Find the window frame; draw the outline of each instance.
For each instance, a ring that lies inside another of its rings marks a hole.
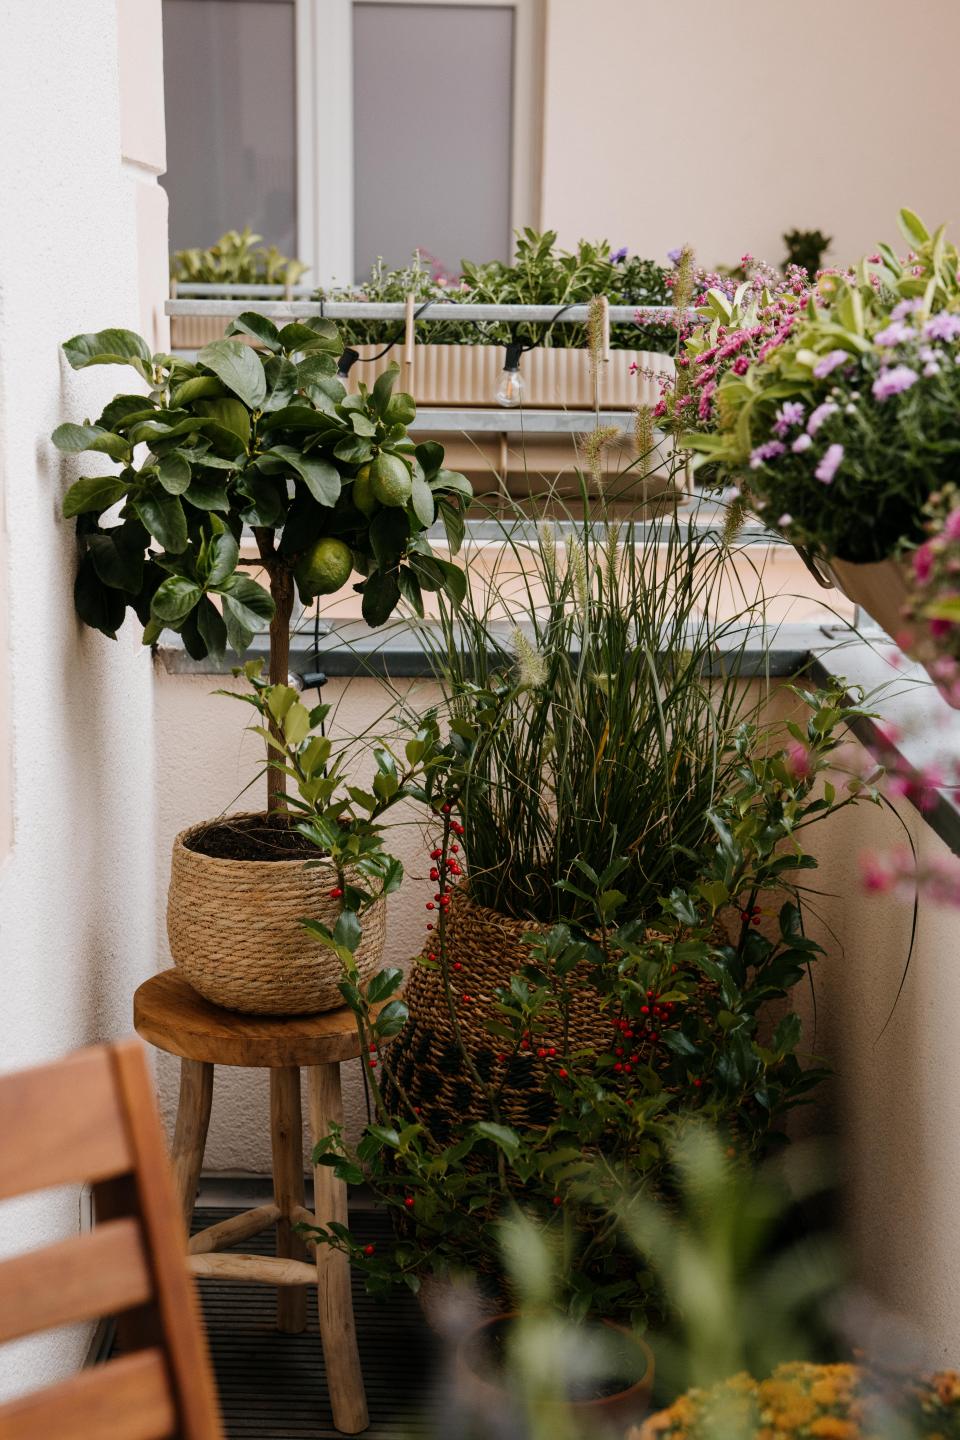
[[[310,266],[311,282],[323,286],[353,284],[355,171],[353,125],[353,6],[363,4],[416,4],[505,8],[514,10],[512,149],[510,208],[510,230],[540,225],[545,31],[544,0],[295,0],[297,184],[297,233],[299,258]],[[336,197],[334,204],[324,203],[324,196]]]

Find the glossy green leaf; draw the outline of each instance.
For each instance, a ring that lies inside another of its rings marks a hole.
[[[188,379],[173,389],[171,396],[171,404],[175,409],[202,398],[223,397],[226,393],[225,388],[218,378],[211,376],[196,376]]]
[[[94,364],[130,364],[146,377],[150,378],[151,351],[144,340],[133,332],[121,329],[108,329],[98,332],[78,335],[65,342],[62,348],[72,368],[81,369]]]
[[[282,460],[286,466],[302,479],[313,498],[324,507],[333,507],[339,498],[341,490],[341,474],[330,461],[317,457],[305,455],[289,446],[274,446],[264,454]]]
[[[175,625],[182,621],[198,603],[202,594],[200,586],[187,577],[175,575],[164,581],[153,595],[151,603],[151,613],[154,618],[171,625]]]
[[[62,513],[65,518],[71,518],[84,513],[101,512],[111,507],[125,496],[129,487],[128,482],[113,476],[98,476],[78,479],[67,491],[62,504]]]
[[[157,468],[160,483],[168,493],[176,495],[184,493],[190,486],[192,475],[190,463],[181,452],[174,450],[160,458]]]
[[[104,584],[97,573],[91,556],[87,554],[81,558],[74,586],[74,601],[77,614],[84,623],[114,639],[124,619],[126,604],[120,589]]]
[[[274,352],[281,350],[280,332],[270,319],[254,311],[248,311],[238,315],[226,330],[227,337],[244,333]]]
[[[142,523],[153,537],[171,554],[180,554],[188,547],[188,534],[185,516],[180,499],[157,487],[142,491],[133,499],[133,506]]]
[[[266,395],[266,382],[263,365],[253,349],[239,341],[225,339],[211,342],[198,353],[198,362],[212,370],[224,384],[231,391],[251,410],[259,409]]]
[[[122,436],[95,425],[83,425],[66,423],[57,427],[51,438],[56,447],[66,453],[79,453],[89,451],[105,453],[117,460],[129,461],[131,454],[131,446],[128,440]]]

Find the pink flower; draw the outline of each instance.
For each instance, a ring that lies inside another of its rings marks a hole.
[[[960,507],[950,512],[945,522],[943,530],[943,534],[948,540],[955,541],[960,539]]]
[[[923,333],[926,339],[936,339],[950,342],[960,337],[960,315],[945,311],[942,311],[928,320],[923,327]]]
[[[734,375],[742,376],[746,374],[750,367],[750,362],[748,357],[742,355],[737,357],[733,364],[732,368]]]
[[[791,448],[794,453],[802,453],[806,450],[812,447],[813,441],[810,435],[805,433],[796,438],[792,444]]]
[[[815,469],[815,477],[825,484],[831,484],[844,457],[844,446],[838,443],[834,443],[829,446],[825,454]]]
[[[800,401],[786,401],[777,412],[773,428],[775,434],[783,440],[788,430],[802,423],[805,412],[805,407]]]
[[[809,750],[801,741],[793,740],[787,744],[785,752],[786,764],[788,770],[794,779],[801,780],[808,779],[813,774],[813,769]]]
[[[890,890],[895,882],[895,878],[883,864],[880,857],[867,852],[860,856],[860,865],[862,882],[865,890],[871,893],[884,893]]]
[[[771,440],[753,450],[750,457],[750,468],[758,469],[769,460],[777,458],[785,453],[786,449],[785,445],[778,440]]]
[[[902,320],[893,320],[886,328],[878,332],[874,337],[874,344],[883,347],[893,347],[914,337],[915,333],[912,327],[908,325]]]
[[[806,426],[807,434],[811,436],[815,436],[825,421],[838,412],[838,407],[833,401],[826,401],[817,407],[811,414]]]
[[[872,391],[875,398],[881,402],[910,388],[919,378],[916,371],[903,364],[883,369],[873,384]]]
[[[932,573],[934,562],[934,555],[931,543],[927,541],[915,551],[913,557],[913,566],[914,576],[919,585],[927,584]]]
[[[819,360],[813,368],[813,373],[816,378],[827,378],[837,367],[852,359],[846,350],[835,349]]]

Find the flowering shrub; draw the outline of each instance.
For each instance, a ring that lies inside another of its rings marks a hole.
[[[715,394],[724,376],[742,377],[755,359],[765,357],[770,347],[780,343],[788,333],[808,296],[807,273],[792,265],[784,276],[746,255],[740,260],[748,279],[739,283],[715,274],[694,272],[691,303],[698,312],[698,319],[689,319],[681,325],[676,377],[663,382],[661,397],[653,416],[683,434],[691,427],[712,433],[716,428]]]
[[[930,517],[926,527],[928,537],[914,552],[912,558],[912,591],[905,618],[910,630],[911,653],[924,660],[930,673],[953,704],[960,705],[960,493],[953,484],[932,496],[928,509]]]
[[[960,1435],[960,1376],[951,1370],[915,1377],[886,1375],[851,1364],[820,1365],[797,1362],[779,1365],[768,1379],[758,1381],[744,1371],[707,1390],[694,1389],[680,1396],[670,1407],[650,1417],[639,1431],[631,1432],[633,1440],[715,1440],[719,1436],[733,1436],[743,1440],[792,1440],[851,1440],[884,1434],[951,1439]]]
[[[746,1162],[772,1144],[787,1111],[801,1101],[823,1073],[800,1062],[801,1021],[788,1012],[769,1037],[759,1027],[765,1002],[788,995],[821,951],[803,932],[798,878],[817,864],[795,839],[800,828],[855,801],[819,784],[836,744],[841,718],[838,693],[803,694],[811,716],[786,747],[768,754],[766,737],[746,725],[735,742],[739,781],[710,814],[713,841],[702,848],[696,882],[664,897],[652,931],[642,920],[619,923],[627,859],[616,859],[600,874],[583,862],[567,883],[585,909],[585,922],[527,935],[530,962],[492,995],[484,995],[466,965],[450,965],[445,942],[449,889],[459,875],[458,751],[451,748],[451,767],[430,794],[443,833],[431,856],[437,889],[422,963],[443,970],[451,1028],[473,1093],[483,1098],[486,1117],[440,1137],[407,1097],[383,1040],[395,1032],[401,971],[385,969],[361,990],[353,958],[360,926],[341,922],[333,932],[311,922],[311,933],[334,948],[345,968],[341,991],[356,1016],[375,1117],[354,1149],[337,1130],[318,1146],[314,1158],[350,1183],[366,1183],[398,1220],[399,1240],[383,1254],[357,1243],[345,1226],[321,1226],[315,1237],[344,1251],[363,1268],[369,1287],[376,1292],[399,1280],[416,1290],[424,1273],[474,1272],[501,1286],[497,1240],[500,1224],[517,1206],[564,1247],[568,1307],[574,1315],[627,1313],[647,1317],[656,1304],[652,1281],[612,1217],[623,1194],[641,1186],[656,1194],[668,1190],[670,1142],[678,1123],[693,1113],[717,1127],[733,1154]],[[546,1102],[541,1123],[522,1128],[503,1123],[500,1089],[520,1065]],[[606,1045],[572,1049],[566,1038],[573,993],[591,990],[610,1022]],[[482,1064],[460,1039],[460,1015],[482,1005],[491,1042],[490,1065]],[[377,1006],[390,999],[390,1026]],[[774,926],[760,926],[764,913],[776,916]]]
[[[886,245],[860,263],[849,276],[825,272],[804,303],[784,304],[781,320],[745,365],[735,361],[722,374],[710,375],[700,358],[694,392],[711,386],[709,412],[685,405],[683,441],[719,477],[740,484],[744,499],[789,536],[826,554],[856,562],[879,561],[923,539],[923,505],[954,472],[960,447],[956,416],[960,394],[960,286],[957,249],[947,244],[943,227],[932,237],[917,218],[906,210],[900,216],[913,250],[903,261]]]

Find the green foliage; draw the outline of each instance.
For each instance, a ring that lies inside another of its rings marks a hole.
[[[349,397],[336,372],[341,339],[331,322],[317,319],[278,328],[259,313],[239,315],[227,336],[201,349],[195,364],[164,354],[152,355],[140,336],[116,329],[73,338],[63,348],[73,369],[106,363],[129,364],[150,387],[147,394],[120,394],[108,403],[95,423],[63,424],[54,432],[53,441],[65,453],[95,452],[116,461],[119,473],[80,478],[67,490],[62,513],[76,518],[81,557],[75,593],[77,611],[85,622],[114,637],[129,606],[144,627],[144,643],[154,642],[165,625],[179,632],[190,655],[221,654],[228,643],[239,654],[274,613],[274,597],[238,569],[243,526],[252,526],[272,587],[295,575],[305,604],[313,597],[310,557],[319,540],[329,536],[349,547],[368,624],[383,624],[403,593],[416,605],[423,589],[463,593],[457,567],[433,557],[425,532],[439,514],[455,552],[462,534],[462,509],[471,489],[464,477],[444,469],[440,445],[415,445],[405,431],[416,410],[410,397],[393,393],[397,367]],[[359,509],[351,499],[357,470],[377,459],[400,469],[411,488],[408,503]],[[255,337],[258,349],[231,337]],[[117,524],[104,517],[119,504]]]
[[[260,244],[262,236],[252,233],[248,225],[241,231],[227,231],[208,249],[192,248],[174,252],[171,257],[171,278],[177,281],[198,283],[249,284],[257,283],[295,285],[309,267],[298,260],[282,255],[275,246],[265,247]]]
[[[416,251],[410,266],[388,271],[379,260],[362,286],[344,290],[318,292],[323,298],[398,303],[412,293],[418,304],[428,300],[471,303],[562,305],[588,302],[596,295],[606,295],[612,305],[671,306],[671,292],[665,281],[669,270],[639,256],[613,258],[606,242],[579,241],[573,252],[558,248],[556,231],[539,233],[529,228],[517,233],[516,257],[512,263],[463,261],[460,284],[436,281],[426,258]],[[581,348],[587,343],[584,325],[443,321],[422,326],[417,339],[428,343],[505,345],[516,339],[544,346]],[[668,325],[643,326],[617,325],[611,329],[611,345],[616,348],[674,352],[676,329]],[[375,321],[351,321],[343,330],[348,344],[385,343],[398,330]]]
[[[446,952],[446,893],[451,882],[450,843],[462,830],[445,795],[457,795],[461,772],[455,751],[432,805],[442,820],[436,960],[442,969],[455,1045],[486,1115],[440,1138],[409,1102],[391,1064],[389,1044],[370,995],[347,983],[343,992],[357,1019],[363,1055],[375,1054],[389,1083],[386,1092],[369,1057],[367,1077],[377,1114],[354,1150],[339,1130],[318,1145],[315,1159],[349,1182],[365,1182],[397,1217],[399,1240],[386,1254],[369,1256],[338,1226],[322,1227],[317,1236],[360,1263],[375,1293],[398,1281],[417,1289],[423,1274],[473,1272],[503,1287],[498,1248],[503,1222],[520,1210],[563,1254],[564,1305],[573,1316],[623,1314],[648,1320],[662,1303],[652,1272],[627,1243],[617,1218],[636,1193],[668,1194],[675,1136],[693,1115],[717,1130],[730,1154],[746,1166],[769,1149],[787,1112],[802,1101],[824,1072],[800,1062],[800,1019],[789,1012],[769,1036],[760,1021],[767,1001],[787,998],[821,952],[802,932],[802,882],[816,863],[796,837],[805,826],[855,802],[820,782],[833,757],[841,725],[840,692],[800,693],[810,718],[782,750],[771,747],[771,735],[744,726],[732,745],[737,780],[709,814],[710,832],[693,858],[693,879],[664,897],[654,927],[620,917],[626,899],[618,887],[631,862],[619,856],[600,874],[584,861],[576,868],[585,921],[528,934],[529,962],[495,993],[484,1020],[499,1057],[492,1075],[482,1075],[461,1036],[456,981]],[[526,1055],[550,1107],[547,1122],[522,1128],[504,1123],[499,1094],[510,1064]],[[571,1048],[568,1019],[574,995],[588,988],[596,995],[598,1011],[609,1019],[608,1040],[594,1048]],[[374,979],[373,994],[393,993],[395,971]],[[500,721],[495,703],[485,724],[492,731]],[[760,927],[762,901],[776,923]]]
[[[822,268],[824,255],[832,242],[832,237],[826,235],[820,230],[804,230],[793,228],[782,236],[786,251],[784,267],[797,266],[805,270],[812,280]]]
[[[947,241],[944,226],[931,235],[912,212],[902,211],[900,223],[912,252],[904,259],[885,243],[847,274],[824,273],[808,301],[759,352],[742,375],[727,368],[714,393],[716,424],[688,426],[680,442],[697,454],[696,467],[706,466],[710,480],[738,483],[749,503],[793,539],[825,555],[855,562],[879,561],[923,539],[924,508],[931,495],[955,476],[959,446],[955,420],[960,394],[955,327],[960,310],[957,249]],[[798,421],[783,421],[784,407],[801,407]],[[687,348],[692,356],[702,337]]]
[[[619,882],[630,917],[655,913],[660,895],[689,879],[708,829],[707,814],[734,776],[737,762],[730,745],[740,723],[754,715],[761,699],[736,678],[751,622],[762,621],[759,604],[742,599],[741,609],[718,621],[731,554],[719,535],[670,514],[637,524],[609,525],[585,502],[583,521],[566,521],[560,546],[549,523],[539,530],[517,512],[495,520],[504,559],[482,585],[469,586],[459,609],[441,602],[442,643],[432,658],[446,700],[441,708],[466,756],[459,804],[471,866],[471,894],[478,903],[516,917],[547,922],[583,920],[583,902],[560,887],[581,860],[600,873],[620,854],[632,860]],[[471,752],[469,743],[493,708],[499,724],[482,748]]]

